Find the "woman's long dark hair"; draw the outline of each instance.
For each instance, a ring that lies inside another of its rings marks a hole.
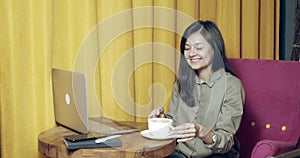
[[[226,54],[224,42],[222,35],[216,24],[210,21],[197,21],[190,25],[185,31],[181,39],[180,48],[181,55],[180,62],[179,70],[177,78],[177,83],[179,87],[179,92],[183,100],[186,104],[190,106],[194,106],[195,104],[193,93],[196,81],[195,80],[195,75],[198,75],[198,70],[194,70],[190,67],[185,58],[184,54],[186,41],[190,35],[196,32],[199,32],[209,44],[210,44],[214,51],[214,55],[212,65],[212,71],[214,72],[220,69],[220,68],[224,68],[226,72],[230,72],[232,75],[236,75],[230,66],[227,59]]]

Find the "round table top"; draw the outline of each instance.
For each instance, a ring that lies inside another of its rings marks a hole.
[[[145,157],[158,158],[165,157],[171,154],[175,151],[176,141],[174,140],[153,140],[145,138],[141,136],[140,132],[136,132],[128,134],[125,134],[118,138],[122,141],[122,147],[100,148],[78,149],[79,150],[69,151],[67,150],[63,140],[63,136],[67,135],[76,134],[75,132],[63,127],[59,126],[54,128],[49,129],[41,133],[38,138],[38,146],[40,153],[47,157],[128,157],[132,158]]]

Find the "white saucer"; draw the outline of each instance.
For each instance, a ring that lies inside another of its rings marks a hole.
[[[141,131],[140,134],[144,137],[149,139],[160,140],[164,140],[171,139],[173,138],[169,136],[163,137],[155,136],[150,133],[149,130],[143,130],[145,131]]]

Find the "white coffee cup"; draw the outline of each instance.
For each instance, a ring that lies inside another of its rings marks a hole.
[[[149,118],[148,121],[148,128],[149,132],[152,136],[159,137],[168,137],[170,134],[172,128],[173,120],[166,118]]]

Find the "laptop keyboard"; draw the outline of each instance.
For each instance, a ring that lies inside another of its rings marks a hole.
[[[110,126],[96,121],[89,119],[89,130],[90,132],[99,133],[105,134],[108,133],[113,133],[118,131],[118,130]]]
[[[139,130],[138,128],[128,125],[120,123],[121,122],[115,122],[113,123],[109,121],[102,120],[102,122],[100,119],[100,122],[96,120],[90,118],[89,121],[89,132],[96,133],[104,134],[108,135],[117,134],[125,134],[135,132]]]

